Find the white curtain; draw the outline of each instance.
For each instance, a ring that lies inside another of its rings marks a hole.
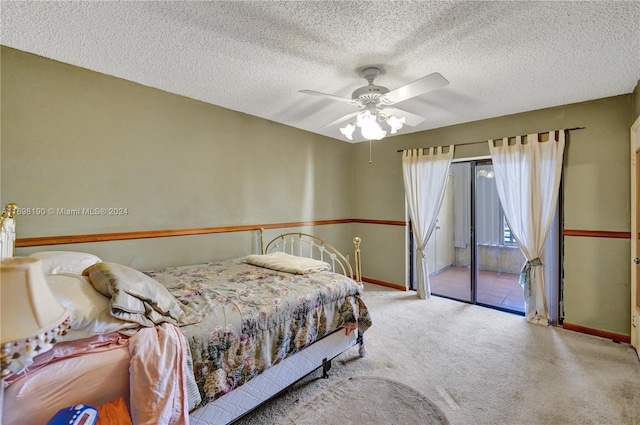
[[[424,149],[407,150],[403,151],[402,164],[405,192],[410,217],[412,224],[412,229],[417,250],[417,292],[420,299],[428,298],[431,294],[429,280],[429,272],[425,254],[427,242],[435,227],[437,216],[442,203],[449,173],[449,169],[454,151],[453,146],[449,146],[447,152],[443,152],[443,147]]]
[[[508,139],[503,139],[501,146],[497,146],[493,140],[489,140],[489,146],[493,163],[496,183],[501,203],[512,233],[527,260],[521,272],[520,278],[525,294],[525,317],[530,322],[545,325],[549,324],[549,315],[546,304],[543,262],[541,260],[542,252],[556,209],[562,168],[565,139],[564,131],[559,131],[559,136],[557,141],[554,132],[549,133],[549,142],[539,143],[537,134],[528,135],[525,145],[521,137],[517,137],[515,145],[509,146]]]
[[[452,163],[451,168],[454,180],[454,247],[465,249],[470,242],[470,209],[469,205],[470,195],[470,167],[468,163]]]

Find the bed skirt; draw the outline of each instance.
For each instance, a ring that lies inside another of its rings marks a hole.
[[[244,415],[316,369],[323,364],[323,360],[330,360],[356,344],[358,332],[354,331],[349,336],[341,329],[309,346],[295,355],[285,359],[239,387],[202,407],[191,414],[190,425],[217,425],[228,424]]]

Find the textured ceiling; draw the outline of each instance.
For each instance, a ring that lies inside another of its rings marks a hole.
[[[102,1],[38,2],[1,0],[1,44],[32,53],[327,136],[344,140],[337,126],[322,128],[326,124],[357,109],[353,105],[298,93],[303,88],[350,98],[353,90],[367,83],[355,71],[366,65],[381,65],[385,70],[375,83],[393,89],[437,71],[450,81],[448,86],[394,105],[427,118],[420,126],[403,128],[399,134],[632,92],[640,77],[640,2],[566,2],[550,1],[470,2],[426,1],[415,2],[365,1],[262,1],[170,2],[148,1],[126,2]]]

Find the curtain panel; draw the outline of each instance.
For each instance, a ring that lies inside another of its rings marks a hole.
[[[449,146],[446,154],[443,146],[434,148],[407,150],[403,151],[402,164],[406,201],[417,251],[417,294],[420,299],[429,298],[431,294],[429,279],[429,272],[425,252],[427,242],[435,227],[437,218],[443,199],[448,178],[450,165],[453,158],[454,146]]]
[[[525,317],[530,322],[545,325],[549,324],[549,315],[546,302],[543,264],[541,260],[542,253],[556,209],[562,167],[565,142],[565,131],[561,130],[557,139],[554,132],[549,132],[549,142],[538,142],[538,134],[527,135],[525,144],[521,137],[517,137],[514,145],[508,145],[508,139],[503,139],[500,147],[493,140],[489,140],[489,146],[494,168],[497,189],[505,216],[514,237],[527,260],[521,272],[520,281],[524,289],[525,301]]]

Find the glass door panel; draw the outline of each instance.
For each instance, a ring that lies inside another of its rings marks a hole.
[[[471,229],[470,225],[471,209],[469,184],[470,180],[470,163],[455,163],[451,165],[449,178],[442,206],[439,213],[436,226],[427,244],[427,257],[430,274],[431,290],[432,294],[469,302],[473,302],[471,286]]]
[[[526,260],[511,233],[500,203],[491,162],[478,162],[475,168],[475,236],[476,260],[475,264],[477,277],[476,294],[476,303],[519,313],[524,313],[524,305],[523,290],[519,283],[519,272]]]

